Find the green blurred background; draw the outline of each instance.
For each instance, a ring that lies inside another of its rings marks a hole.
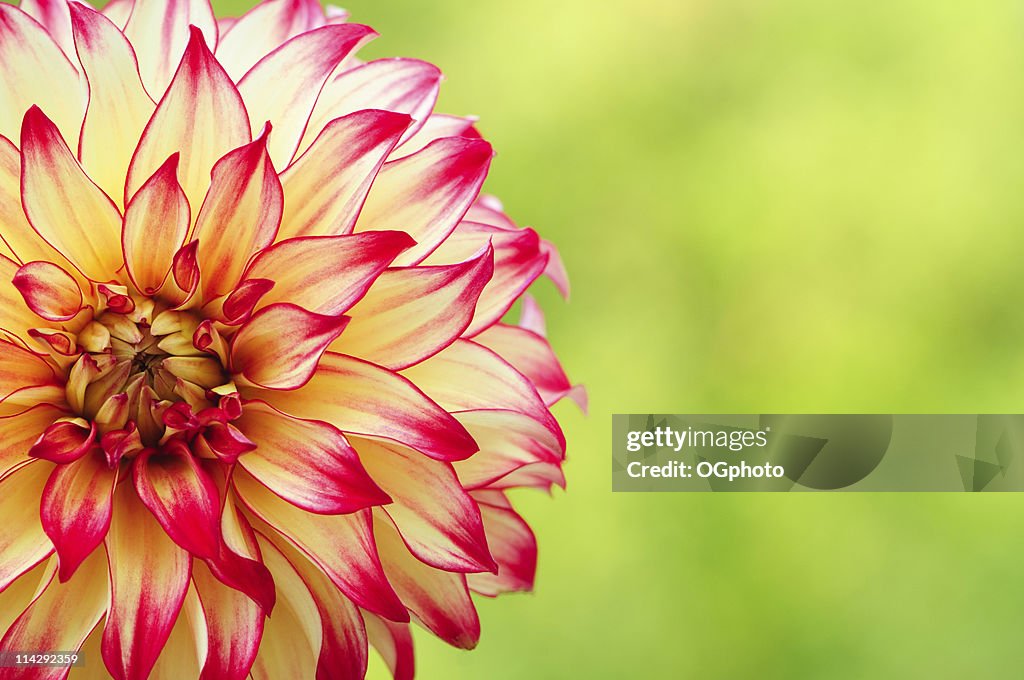
[[[567,494],[521,494],[517,501],[539,536],[541,548],[536,594],[480,601],[484,632],[479,648],[468,654],[418,635],[418,665],[422,678],[933,678],[1021,676],[1024,590],[1021,532],[1024,499],[1015,495],[613,495],[610,491],[611,412],[1020,412],[1024,405],[1024,7],[1018,2],[957,3],[916,0],[864,3],[811,0],[458,1],[352,0],[345,7],[382,34],[364,54],[427,58],[445,71],[440,110],[481,116],[480,128],[499,151],[486,189],[501,196],[512,215],[559,244],[573,280],[572,300],[564,306],[548,283],[536,287],[548,311],[550,336],[572,377],[587,384],[592,406],[589,418],[559,407],[570,443]],[[220,13],[239,11],[246,3],[219,2]]]
[[[422,678],[933,678],[1021,676],[1024,617],[1020,496],[947,494],[613,495],[610,491],[611,412],[1020,412],[1024,405],[1024,276],[1024,5],[1006,0],[966,3],[903,0],[869,3],[804,0],[485,1],[352,0],[344,6],[383,34],[364,55],[420,57],[437,63],[447,75],[439,109],[481,116],[480,128],[500,152],[486,188],[502,197],[511,215],[559,244],[573,280],[572,301],[562,305],[548,283],[537,287],[549,314],[549,335],[573,378],[588,384],[591,416],[559,406],[570,444],[568,493],[519,495],[518,504],[539,535],[541,550],[536,594],[479,602],[485,634],[474,653],[452,650],[422,634],[416,640]],[[220,14],[238,14],[252,2],[214,2]]]

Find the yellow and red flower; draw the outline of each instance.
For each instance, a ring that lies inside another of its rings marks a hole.
[[[432,113],[441,75],[433,65],[408,58],[360,62],[355,51],[376,34],[312,0],[268,0],[238,19],[215,19],[207,0],[114,0],[101,11],[65,0],[24,0],[19,8],[0,4],[0,616],[0,650],[90,650],[83,677],[361,678],[371,643],[399,678],[412,676],[411,619],[458,648],[475,646],[480,630],[470,591],[490,596],[531,588],[536,560],[535,537],[506,498],[509,488],[561,486],[565,439],[548,407],[565,396],[585,398],[567,379],[544,336],[543,316],[525,290],[544,273],[568,291],[558,253],[532,230],[514,225],[494,199],[479,194],[493,154],[470,119]],[[518,326],[500,321],[520,298],[523,312]],[[46,668],[37,677],[64,677],[67,668]]]

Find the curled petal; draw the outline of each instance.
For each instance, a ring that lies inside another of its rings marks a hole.
[[[462,572],[497,571],[497,566],[490,554],[479,510],[475,502],[463,489],[450,464],[432,460],[416,452],[405,448],[365,439],[354,439],[359,455],[369,472],[394,501],[383,509],[393,521],[410,551],[424,563],[446,571]]]
[[[259,442],[258,447],[240,458],[238,463],[255,478],[284,499],[308,511],[321,514],[339,514],[351,512],[370,506],[388,503],[391,499],[376,485],[363,468],[359,457],[341,432],[326,423],[296,419],[278,412],[258,401],[246,404],[242,417],[236,423],[251,440]]]
[[[81,310],[83,301],[82,292],[74,278],[60,267],[49,262],[29,262],[19,269],[13,280],[13,284],[21,293],[26,303],[35,314],[44,319],[57,322],[70,320]]]
[[[279,168],[291,161],[308,121],[310,114],[324,84],[341,61],[376,34],[373,30],[366,26],[345,23],[325,26],[295,36],[260,60],[238,83],[238,89],[245,102],[252,121],[258,125],[270,120],[277,132],[268,145],[268,152]]]
[[[289,303],[278,303],[265,308],[252,317],[236,334],[231,349],[231,364],[234,370],[256,385],[272,389],[285,390],[297,388],[305,384],[315,372],[321,356],[329,345],[344,329],[348,321],[348,317],[314,314]]]
[[[49,478],[42,497],[41,518],[44,530],[54,544],[59,560],[59,579],[66,582],[102,542],[110,526],[113,503],[112,497],[117,475],[116,469],[108,466],[99,447],[93,446],[89,454],[72,463],[57,466]]]
[[[375,177],[387,156],[412,122],[408,115],[388,111],[362,110],[331,121],[303,154],[282,173],[281,179],[287,199],[279,238],[345,234],[350,233]]]
[[[29,457],[44,459],[57,463],[70,463],[83,457],[93,446],[96,436],[96,422],[90,422],[87,427],[78,422],[68,421],[61,421],[53,424],[43,433],[28,452]]]
[[[146,92],[140,77],[134,49],[118,28],[107,18],[83,4],[60,2],[69,6],[75,46],[88,84],[88,104],[83,125],[79,156],[90,177],[113,199],[123,205],[125,177],[134,152],[144,127],[154,112],[155,104]]]
[[[210,183],[210,169],[224,154],[251,141],[250,127],[245,107],[234,85],[212,55],[200,29],[193,27],[186,50],[174,78],[146,126],[130,166],[125,191],[126,203],[171,154],[180,152],[180,182],[191,207],[200,205]],[[163,4],[162,0],[147,0],[147,8]],[[147,43],[159,48],[160,41],[144,38]]]
[[[190,207],[177,178],[179,154],[175,153],[170,156],[146,182],[131,200],[125,211],[122,238],[122,246],[128,273],[136,287],[145,295],[151,295],[161,289],[171,268],[175,255],[184,243],[190,224]]]
[[[406,445],[438,460],[459,460],[467,458],[477,451],[476,443],[454,417],[428,398],[411,382],[399,375],[369,363],[343,355],[327,352],[323,356],[314,375],[301,390],[279,391],[247,388],[244,393],[265,401],[277,409],[296,417],[327,422],[344,432],[390,439]]]
[[[277,285],[274,280],[265,278],[248,278],[239,285],[225,300],[223,304],[223,314],[225,322],[233,325],[247,320],[255,309],[257,304]],[[200,347],[197,343],[197,348],[206,350],[206,347]],[[211,341],[213,336],[209,336]]]
[[[493,272],[493,250],[487,245],[475,258],[456,265],[395,268],[382,273],[364,297],[350,311],[352,322],[332,349],[368,360],[394,370],[405,368],[439,352],[465,331],[473,318],[478,300]]]
[[[197,219],[196,237],[199,241],[198,258],[204,274],[202,286],[206,301],[229,292],[235,287],[250,256],[272,242],[277,232],[283,208],[283,194],[280,182],[267,153],[267,134],[254,142],[229,153],[213,167],[210,188]],[[224,238],[223,234],[231,234],[231,238]]]
[[[344,312],[366,293],[377,278],[401,251],[413,245],[414,241],[404,232],[386,231],[339,236],[295,238],[280,242],[264,250],[255,257],[245,275],[247,281],[268,281],[274,283],[260,299],[260,305],[264,306],[278,302],[289,302],[311,312],[330,315]],[[229,306],[225,302],[225,313]]]
[[[47,480],[54,467],[51,463],[44,461],[35,461],[21,467],[0,481],[0,516],[3,520],[0,524],[0,591],[53,552],[53,546],[43,529],[40,519],[39,504]]]
[[[111,585],[111,603],[102,637],[102,656],[108,670],[117,680],[144,680],[149,674],[170,634],[188,589],[191,562],[188,553],[173,542],[162,527],[146,509],[130,484],[121,484],[116,492],[111,526],[106,539]]]
[[[170,537],[185,550],[200,557],[214,557],[220,545],[219,530],[219,500],[216,486],[182,442],[173,441],[159,450],[147,449],[136,458],[133,468],[134,485],[142,502],[153,514]]]
[[[418,152],[405,158],[385,163],[373,184],[356,225],[356,230],[401,228],[417,240],[417,245],[401,255],[397,261],[404,265],[416,264],[430,254],[455,228],[478,194],[488,170],[493,154],[490,144],[480,139],[446,138],[434,142]]]
[[[22,159],[22,197],[26,215],[39,235],[68,258],[83,274],[96,281],[109,280],[121,266],[120,247],[121,216],[115,205],[87,176],[62,138],[56,126],[37,106],[32,106],[25,115],[21,137]]]

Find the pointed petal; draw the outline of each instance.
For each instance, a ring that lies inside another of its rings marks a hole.
[[[300,150],[305,149],[332,120],[360,110],[375,109],[407,114],[416,121],[404,132],[403,138],[410,138],[429,115],[437,98],[442,74],[433,64],[415,59],[394,58],[376,60],[338,74],[323,89],[311,116]]]
[[[282,173],[281,179],[287,199],[279,238],[344,234],[351,232],[373,181],[384,161],[412,120],[405,114],[374,110],[361,110],[330,121],[308,149]]]
[[[321,356],[329,344],[341,333],[348,321],[347,317],[314,314],[288,303],[278,303],[265,308],[251,318],[235,335],[231,349],[231,367],[253,384],[271,389],[290,390],[306,384],[315,371]]]
[[[413,680],[415,673],[415,660],[413,650],[413,641],[409,624],[392,622],[378,617],[368,612],[362,612],[368,637],[371,643],[381,656],[390,670],[394,680]]]
[[[55,546],[59,559],[59,577],[61,582],[67,581],[103,540],[110,526],[114,485],[118,471],[107,466],[100,448],[95,446],[93,451],[74,462],[58,466],[50,476],[42,497],[41,518],[44,530]]]
[[[217,28],[212,9],[208,0],[135,0],[134,6],[123,32],[137,49],[140,70],[147,89],[155,97],[160,96],[168,85],[190,38],[190,31],[201,31],[208,45],[217,46]]]
[[[470,410],[455,415],[480,445],[480,451],[468,459],[456,462],[455,467],[464,488],[476,488],[486,486],[506,477],[515,471],[531,465],[560,465],[564,449],[548,428],[530,416],[511,410]]]
[[[60,267],[49,262],[37,261],[22,266],[12,280],[13,285],[21,292],[26,304],[35,314],[43,319],[56,322],[71,320],[82,308],[83,299],[81,289],[73,277]]]
[[[283,207],[283,194],[281,185],[267,152],[267,135],[263,135],[254,142],[229,153],[213,167],[210,188],[197,219],[195,235],[199,242],[198,255],[200,267],[204,273],[202,286],[206,301],[230,292],[239,281],[246,263],[251,255],[273,242],[279,226]]]
[[[375,519],[374,530],[382,563],[386,574],[405,604],[430,631],[452,646],[467,649],[475,647],[480,635],[480,622],[468,591],[465,575],[438,570],[428,566],[414,557],[403,543],[398,533],[387,519]]]
[[[178,440],[179,446],[166,446],[158,452],[149,448],[136,458],[133,468],[133,481],[141,501],[151,511],[168,535],[180,546],[194,555],[202,557],[216,556],[220,544],[219,529],[219,500],[216,486],[186,447]]]
[[[267,120],[275,127],[275,134],[268,146],[268,151],[276,166],[283,167],[291,161],[320,92],[328,78],[342,60],[377,34],[369,27],[357,24],[329,25],[297,35],[260,60],[237,84],[254,125],[261,126]]]
[[[108,614],[102,642],[102,657],[108,669],[117,680],[144,680],[154,665],[169,635],[183,603],[188,588],[190,573],[190,558],[187,552],[176,545],[141,502],[131,484],[121,484],[115,494],[113,520],[106,541],[112,590],[112,604]]]
[[[77,651],[106,612],[109,601],[109,592],[106,558],[100,550],[82,565],[73,582],[59,581],[51,571],[47,585],[11,626],[0,641],[0,650],[59,650],[64,653]],[[67,668],[45,667],[30,671],[18,670],[18,677],[47,678],[57,680],[66,676]]]
[[[63,136],[73,147],[77,146],[86,101],[83,85],[75,69],[59,47],[40,25],[21,10],[6,4],[0,4],[0,64],[4,64],[4,73],[0,83],[0,134],[12,140],[17,138],[25,112],[32,106],[37,106],[47,111],[52,117]]]
[[[200,678],[204,680],[243,680],[247,677],[260,644],[264,628],[264,612],[255,602],[242,593],[221,583],[203,563],[197,561],[194,565],[192,577],[201,601],[206,622],[208,653]]]
[[[464,332],[473,318],[477,302],[493,272],[493,250],[487,245],[483,252],[472,259],[456,265],[395,268],[381,274],[363,298],[350,311],[352,320],[343,336],[332,346],[333,350],[365,359],[394,370],[399,370],[419,362],[439,352]]]
[[[77,53],[87,80],[89,96],[79,153],[82,164],[92,179],[119,205],[123,205],[126,173],[143,130],[154,111],[155,105],[146,92],[140,78],[134,50],[120,30],[107,18],[82,3],[68,3]]]
[[[359,457],[341,432],[326,423],[296,419],[278,412],[261,402],[250,402],[245,405],[242,417],[234,422],[251,440],[259,443],[257,449],[239,457],[239,464],[255,478],[279,496],[301,508],[319,514],[344,514],[374,505],[388,503],[391,499],[370,479],[360,462]]]
[[[334,315],[344,312],[363,296],[377,278],[402,250],[415,244],[405,232],[383,232],[366,232],[356,235],[298,238],[280,242],[260,252],[249,267],[245,276],[246,280],[263,279],[273,282],[273,286],[259,301],[260,307],[279,302],[288,302],[318,314]]]
[[[406,445],[439,460],[457,460],[467,458],[477,450],[475,443],[458,421],[428,398],[412,383],[401,376],[374,365],[348,356],[327,352],[323,356],[313,377],[302,389],[288,392],[246,388],[242,396],[266,401],[277,409],[296,417],[328,422],[343,432],[390,439]]]
[[[276,496],[246,472],[237,469],[232,479],[240,499],[254,514],[287,539],[319,566],[345,595],[360,606],[392,619],[406,620],[407,612],[384,576],[376,552],[368,510],[344,515],[317,515],[306,512]]]
[[[128,200],[171,154],[180,151],[179,179],[191,206],[200,206],[210,184],[210,170],[224,154],[251,141],[248,117],[241,99],[234,85],[212,55],[200,30],[193,28],[188,45],[177,72],[144,131],[129,169],[125,196]]]
[[[406,448],[354,437],[353,443],[368,471],[394,501],[383,509],[395,523],[407,547],[420,560],[429,565],[451,572],[475,572],[496,570],[497,566],[490,555],[479,511],[475,502],[463,489],[450,464],[433,460]]]
[[[54,465],[45,461],[36,461],[23,466],[0,481],[0,517],[4,518],[0,525],[0,591],[53,552],[53,546],[44,532],[40,521],[39,504],[45,485]]]
[[[265,0],[254,7],[224,32],[217,48],[217,57],[234,81],[238,82],[255,63],[294,36],[324,25],[324,14],[318,0]]]
[[[123,252],[129,276],[143,294],[151,295],[161,288],[171,268],[174,256],[183,245],[190,225],[190,208],[186,197],[177,179],[178,154],[173,154],[140,189],[131,200],[125,212],[122,239]]]
[[[376,178],[357,221],[356,230],[400,228],[410,234],[417,242],[417,246],[404,253],[398,260],[400,264],[416,264],[432,252],[454,229],[478,194],[488,170],[493,153],[490,144],[484,141],[464,138],[447,138],[436,141],[415,154],[384,164]]]
[[[445,114],[433,113],[424,122],[421,128],[398,147],[392,155],[392,159],[402,158],[420,150],[435,140],[447,137],[460,137],[481,138],[480,134],[474,127],[477,121],[477,117],[464,117]]]
[[[500,324],[496,324],[474,338],[474,341],[497,353],[534,384],[545,403],[549,407],[565,396],[571,395],[573,388],[549,343],[544,337],[525,328]]]
[[[33,230],[25,215],[21,199],[21,153],[7,138],[0,137],[0,238],[7,247],[2,254],[7,257],[22,263],[39,260],[56,262],[62,265],[67,261]],[[11,278],[3,275],[0,279],[9,282]]]
[[[85,275],[96,281],[108,281],[122,265],[119,249],[121,216],[114,204],[85,174],[53,123],[34,105],[25,115],[21,138],[22,158],[22,198],[26,214],[34,229],[51,245],[62,253]]]
[[[498,574],[484,573],[467,575],[468,584],[473,591],[484,595],[495,596],[509,592],[526,592],[532,590],[535,576],[537,561],[537,543],[533,532],[524,520],[510,507],[498,507],[480,502],[480,509],[492,554],[499,565]]]

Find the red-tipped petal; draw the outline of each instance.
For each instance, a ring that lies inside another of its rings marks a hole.
[[[499,567],[497,574],[487,573],[471,574],[466,577],[472,591],[489,596],[495,596],[508,592],[531,591],[533,586],[537,562],[537,544],[535,536],[529,526],[511,507],[501,492],[474,492],[474,497],[478,498],[480,511],[491,552]]]
[[[449,137],[460,137],[481,138],[480,134],[474,127],[477,121],[477,117],[465,117],[436,113],[432,113],[423,123],[422,127],[413,135],[407,139],[397,148],[392,156],[393,159],[401,158],[416,152],[438,139]]]
[[[0,136],[0,242],[0,255],[19,263],[34,261],[50,261],[71,267],[64,257],[38,236],[27,220],[21,201],[21,152],[7,139]],[[11,324],[24,315],[24,305],[7,305],[5,300],[2,306],[8,311],[3,326],[20,333],[20,329],[11,328]],[[0,297],[5,298],[13,288],[10,283],[12,276],[8,275],[6,261],[0,260],[4,265],[0,274]]]
[[[83,457],[93,447],[96,437],[96,423],[91,421],[88,428],[78,423],[69,421],[61,421],[53,424],[43,433],[28,452],[29,457],[44,459],[57,463],[70,463]]]
[[[245,393],[266,401],[279,410],[299,418],[325,421],[347,433],[390,439],[404,444],[438,460],[460,460],[470,457],[477,449],[476,443],[454,417],[424,395],[414,384],[398,374],[348,356],[327,352],[323,356],[313,377],[302,389],[288,392],[247,388]]]
[[[81,310],[83,301],[81,289],[73,277],[60,267],[49,262],[29,262],[19,269],[13,280],[13,284],[21,293],[26,303],[35,314],[44,319],[57,322],[70,320]]]
[[[359,357],[397,371],[438,353],[465,331],[473,318],[477,302],[493,272],[493,250],[487,245],[484,250],[473,259],[456,265],[397,268],[383,272],[364,297],[350,311],[352,321],[343,336],[332,346],[332,350]]]
[[[278,497],[244,471],[236,469],[232,479],[241,500],[254,514],[286,538],[318,565],[344,594],[360,606],[395,620],[407,620],[407,612],[384,576],[377,555],[370,523],[369,510],[343,515],[318,515],[306,512]]]
[[[340,514],[390,502],[390,498],[370,478],[360,462],[360,458],[341,432],[326,423],[297,419],[280,413],[261,402],[249,402],[236,425],[251,439],[259,443],[257,448],[239,458],[239,464],[273,492],[299,507],[318,514]]]
[[[170,156],[146,182],[131,200],[125,212],[122,239],[123,252],[129,276],[143,294],[151,295],[161,288],[169,273],[175,256],[183,244],[190,225],[190,207],[177,178],[179,156],[176,152]]]
[[[112,523],[106,539],[112,590],[110,609],[108,613],[102,639],[102,657],[107,668],[116,680],[144,680],[149,674],[170,634],[187,592],[190,575],[190,558],[187,552],[174,543],[153,516],[140,501],[132,484],[122,484],[116,490]]]
[[[121,226],[121,216],[116,206],[86,175],[51,120],[35,105],[25,115],[21,133],[22,165],[22,199],[26,215],[39,235],[69,259],[83,274],[96,281],[108,281],[122,265],[119,246]]]
[[[136,457],[133,469],[134,485],[142,502],[153,514],[170,537],[180,546],[194,555],[202,557],[214,557],[220,546],[219,527],[219,500],[216,486],[182,442],[178,441],[164,447],[160,450],[148,449]]]
[[[394,680],[413,680],[415,673],[415,659],[413,651],[413,640],[409,624],[392,622],[376,616],[368,612],[362,612],[368,639],[384,660],[391,672]]]
[[[500,324],[496,324],[474,338],[474,341],[492,350],[502,357],[534,384],[546,405],[551,406],[563,397],[572,394],[572,385],[547,340],[540,335],[525,328]]]
[[[348,321],[348,317],[314,314],[289,303],[278,303],[265,308],[252,317],[235,335],[231,349],[231,364],[234,370],[256,385],[272,389],[288,390],[303,386],[315,372],[321,356],[329,345],[344,329]]]
[[[292,159],[321,90],[328,78],[341,61],[377,34],[367,26],[346,23],[325,26],[297,35],[260,60],[237,84],[253,123],[260,126],[265,121],[270,121],[276,130],[268,146],[268,152],[278,167],[284,167]]]
[[[123,206],[125,177],[143,129],[154,112],[155,104],[146,92],[140,77],[134,49],[118,28],[109,19],[81,3],[68,3],[75,45],[88,85],[89,97],[78,155],[91,178],[114,200]]]
[[[112,497],[118,471],[108,466],[99,447],[94,446],[89,454],[72,463],[57,466],[48,481],[42,498],[41,517],[43,528],[55,546],[59,561],[59,579],[66,582],[79,566],[103,541],[110,525],[112,510]]]
[[[247,677],[259,647],[264,627],[265,615],[262,609],[252,600],[239,591],[225,585],[212,575],[207,566],[197,561],[193,566],[192,577],[202,604],[207,634],[207,653],[200,680],[243,680]]]
[[[289,302],[312,312],[330,315],[342,313],[364,295],[378,277],[401,251],[413,245],[414,241],[404,232],[386,231],[337,236],[296,238],[280,242],[264,250],[256,256],[246,273],[246,279],[252,281],[268,280],[274,284],[258,302],[263,306],[279,302]],[[225,302],[225,313],[229,306]]]
[[[454,229],[476,197],[486,176],[493,154],[490,144],[480,139],[446,138],[434,142],[415,154],[384,164],[376,178],[357,221],[356,230],[401,228],[417,240],[417,246],[399,256],[398,263],[405,265],[418,263],[431,253]]]
[[[250,127],[245,107],[234,85],[212,55],[200,29],[193,28],[180,66],[144,131],[130,166],[125,196],[128,200],[171,154],[180,151],[179,180],[192,208],[200,205],[210,183],[210,168],[226,153],[251,141]],[[154,40],[151,35],[143,39],[149,45],[159,46],[161,40]],[[163,5],[156,0],[148,0],[147,6]]]
[[[395,502],[382,509],[392,518],[410,551],[424,563],[446,571],[457,572],[495,571],[497,567],[489,552],[479,511],[475,502],[463,489],[450,464],[433,460],[406,448],[365,439],[352,440],[367,470]]]
[[[324,12],[319,0],[265,0],[251,9],[228,28],[223,29],[216,56],[234,81],[238,81],[259,60],[295,35],[324,25]]]
[[[188,57],[186,44],[190,44],[190,31],[204,34],[206,43],[214,47],[217,41],[217,26],[209,0],[135,0],[130,16],[124,29],[125,34],[138,51],[139,66],[147,88],[154,97],[158,97],[163,93],[176,69],[184,51]]]
[[[363,110],[332,120],[303,154],[282,173],[281,178],[287,197],[279,238],[345,234],[351,232],[374,179],[382,164],[412,120],[405,114],[375,110]],[[405,225],[395,224],[399,229]]]
[[[67,58],[74,63],[76,59],[74,39],[72,33],[71,21],[68,3],[64,0],[22,0],[19,4],[20,9],[40,23],[64,53]]]
[[[223,314],[225,322],[233,325],[248,320],[255,308],[277,284],[274,280],[263,278],[248,278],[240,284],[225,300],[223,306]],[[207,348],[196,345],[200,349]]]
[[[196,222],[196,237],[199,241],[198,258],[203,273],[202,288],[207,301],[231,291],[236,285],[250,256],[273,241],[279,227],[283,206],[283,194],[280,182],[268,155],[266,145],[268,136],[264,135],[254,142],[233,151],[217,162],[212,171],[212,181]],[[231,238],[224,238],[224,234],[230,234]]]

